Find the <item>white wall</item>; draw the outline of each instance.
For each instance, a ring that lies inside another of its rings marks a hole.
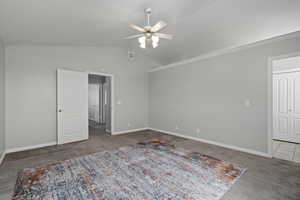
[[[19,147],[23,147],[56,141],[56,69],[60,68],[80,70],[88,70],[101,73],[104,68],[104,72],[114,74],[115,104],[115,131],[124,131],[129,129],[133,129],[147,127],[148,115],[148,81],[147,70],[153,66],[153,62],[141,56],[137,55],[136,59],[132,61],[127,60],[127,53],[116,47],[79,47],[35,46],[7,46],[5,55],[6,69],[5,76],[6,74],[6,121],[5,125],[6,133],[6,148],[9,149]],[[116,105],[116,101],[121,101],[122,105]],[[130,123],[131,127],[126,126]]]
[[[5,75],[4,64],[4,46],[0,39],[0,165],[1,163],[1,158],[5,149],[5,132],[4,125],[5,127],[4,120],[5,122],[4,117],[5,109],[4,104],[5,100],[4,93],[5,84],[5,80],[4,73]]]
[[[172,132],[176,132],[183,135],[196,137],[211,141],[267,153],[268,147],[267,118],[267,99],[268,95],[267,90],[267,78],[268,58],[296,52],[300,52],[300,37],[296,37],[265,44],[199,61],[187,64],[183,64],[175,67],[150,73],[149,78],[149,127]],[[250,100],[250,107],[245,107],[246,100]],[[200,133],[195,132],[198,127],[200,129]],[[177,123],[179,129],[174,129]]]

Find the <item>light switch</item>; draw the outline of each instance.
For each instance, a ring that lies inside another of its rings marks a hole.
[[[247,106],[247,108],[251,107],[251,101],[248,99],[246,99],[244,104],[246,108]]]
[[[122,101],[120,100],[118,100],[117,103],[117,105],[122,105]]]

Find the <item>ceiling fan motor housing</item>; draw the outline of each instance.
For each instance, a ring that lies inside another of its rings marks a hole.
[[[152,33],[150,32],[146,32],[145,35],[146,38],[149,39],[152,37]]]
[[[146,8],[145,11],[146,14],[151,14],[152,13],[152,9],[150,8]]]

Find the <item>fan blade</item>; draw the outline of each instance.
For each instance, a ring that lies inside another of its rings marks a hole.
[[[129,24],[129,27],[134,29],[140,32],[145,32],[144,28],[142,28],[138,26],[133,24]]]
[[[160,38],[171,40],[173,39],[173,36],[169,34],[159,33],[155,33],[154,35],[158,36]]]
[[[151,28],[151,32],[156,32],[161,30],[167,26],[167,22],[166,24],[164,21],[160,21],[152,27]]]
[[[133,35],[123,38],[126,39],[133,39],[138,38],[142,36],[144,36],[144,34],[136,34],[138,35]]]

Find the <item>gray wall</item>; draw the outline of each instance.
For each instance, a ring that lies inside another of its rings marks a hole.
[[[87,70],[101,73],[104,68],[104,72],[114,74],[115,104],[115,131],[124,131],[129,129],[133,129],[147,127],[148,115],[148,77],[147,72],[153,65],[152,61],[138,55],[136,59],[132,61],[127,60],[127,53],[116,47],[68,47],[46,46],[7,46],[6,51],[6,106],[6,141],[7,149],[41,144],[56,141],[56,68]],[[116,105],[116,101],[122,101],[122,105]],[[129,122],[132,127],[127,127]]]
[[[5,114],[4,107],[4,100],[5,102],[4,94],[5,82],[4,73],[5,75],[4,68],[4,46],[0,39],[0,158],[5,149],[5,145],[4,122],[4,112]]]
[[[200,61],[150,73],[149,78],[149,127],[169,131],[212,141],[263,152],[267,152],[268,147],[267,142],[267,74],[268,58],[298,51],[300,51],[300,37],[297,37],[254,47]],[[250,100],[250,108],[245,105],[246,100]],[[200,133],[196,133],[196,128],[200,128]],[[179,129],[174,129],[177,123]]]

